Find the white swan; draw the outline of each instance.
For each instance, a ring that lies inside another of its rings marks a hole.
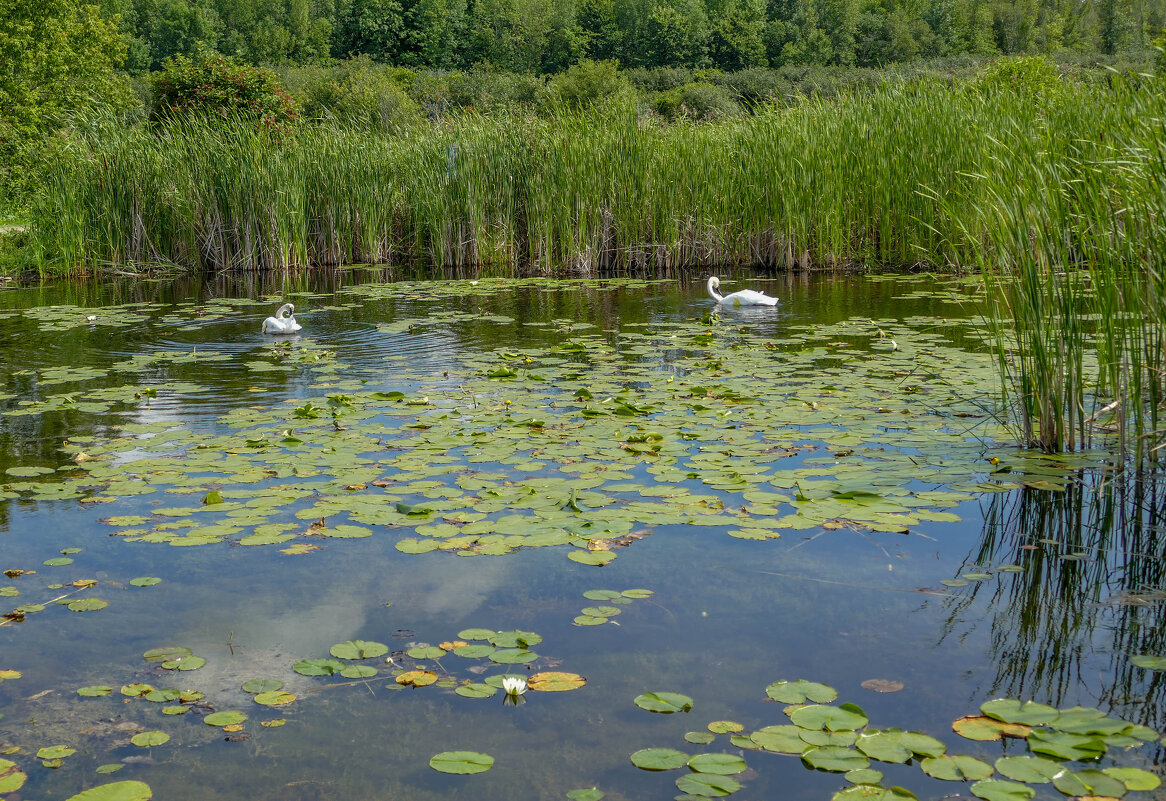
[[[707,288],[709,294],[718,304],[736,306],[773,306],[780,302],[778,298],[766,295],[762,292],[747,289],[738,291],[725,296],[720,295],[717,291],[720,286],[719,277],[712,276],[708,279]]]
[[[302,327],[294,318],[294,304],[288,303],[280,307],[274,317],[268,317],[262,324],[262,333],[273,334],[291,334],[300,331]]]

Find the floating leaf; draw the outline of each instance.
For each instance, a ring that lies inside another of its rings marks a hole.
[[[1136,666],[1151,670],[1160,671],[1166,671],[1166,656],[1159,656],[1144,654],[1140,655],[1135,655],[1130,657],[1130,662]]]
[[[689,697],[681,694],[669,692],[649,692],[637,696],[634,700],[635,706],[649,711],[668,714],[678,712],[691,710],[694,701]]]
[[[1101,770],[1103,773],[1121,781],[1129,791],[1148,791],[1156,789],[1161,785],[1161,779],[1156,775],[1148,771],[1133,767],[1112,767]]]
[[[437,675],[433,671],[417,670],[403,672],[395,678],[396,683],[405,686],[413,686],[417,687],[426,686],[433,684],[437,681]]]
[[[864,783],[857,783],[836,793],[831,797],[831,801],[917,801],[917,796],[904,788],[898,787],[884,788],[876,784]],[[864,771],[852,771],[847,773],[848,778],[853,773],[860,773]]]
[[[83,697],[100,697],[109,695],[112,691],[113,687],[102,685],[89,685],[91,686],[82,687],[77,690],[77,694]]]
[[[437,646],[419,646],[407,650],[407,655],[414,659],[438,659],[446,655],[447,651]]]
[[[1075,771],[1063,770],[1053,777],[1052,783],[1060,792],[1070,796],[1103,796],[1117,798],[1123,795],[1128,791],[1124,781],[1098,770],[1089,768]]]
[[[203,718],[204,723],[211,726],[220,727],[232,726],[241,724],[247,720],[247,716],[243,712],[232,710],[225,710],[212,713]]]
[[[986,801],[1026,801],[1036,795],[1035,789],[1013,781],[991,780],[978,781],[969,788],[972,794]]]
[[[806,764],[815,769],[833,772],[847,772],[853,770],[866,768],[870,765],[867,757],[856,750],[839,746],[816,746],[806,749],[801,755]]]
[[[1050,782],[1055,775],[1065,768],[1061,763],[1040,757],[1028,755],[1020,755],[1000,758],[996,760],[995,767],[998,772],[1008,778],[1029,784]]]
[[[883,679],[869,679],[862,682],[861,686],[865,689],[871,690],[882,693],[888,693],[901,691],[904,687],[903,681]]]
[[[681,792],[700,797],[719,797],[728,795],[740,789],[740,783],[728,776],[699,773],[692,773],[680,777],[676,781],[676,785]]]
[[[953,730],[965,738],[980,741],[990,741],[999,740],[1006,736],[1020,738],[1027,738],[1032,728],[1022,724],[1010,724],[983,716],[966,716],[953,721]]]
[[[1065,760],[1085,760],[1103,756],[1107,749],[1104,741],[1097,737],[1061,732],[1050,732],[1043,729],[1033,730],[1028,739],[1029,748],[1033,753]]]
[[[109,605],[107,601],[95,598],[87,598],[70,601],[66,607],[71,611],[77,612],[94,611],[106,608]]]
[[[96,767],[95,772],[102,775],[106,775],[114,773],[124,768],[124,764],[120,763],[109,763]]]
[[[541,672],[530,676],[528,683],[529,689],[537,691],[550,692],[568,691],[577,689],[585,685],[586,679],[577,674],[565,672]]]
[[[66,745],[56,745],[41,748],[37,751],[36,758],[44,760],[63,759],[75,753],[75,749]]]
[[[164,732],[155,730],[151,731],[141,732],[131,737],[131,743],[140,747],[146,747],[159,746],[169,742],[170,736]]]
[[[994,774],[994,767],[974,757],[963,755],[944,755],[937,757],[929,757],[922,760],[920,766],[925,773],[933,778],[952,781],[975,781],[985,779]]]
[[[745,771],[748,767],[744,759],[739,756],[731,754],[709,754],[697,755],[688,760],[687,764],[690,769],[700,773],[724,775],[734,775]]]
[[[685,734],[684,738],[687,742],[695,744],[708,744],[714,742],[716,738],[714,734],[708,731],[690,731]],[[757,747],[754,742],[754,747]]]
[[[279,689],[274,691],[268,691],[257,694],[254,698],[255,703],[266,706],[275,707],[286,705],[295,701],[297,697],[293,694]]]
[[[787,725],[783,726],[769,726],[752,733],[749,738],[763,749],[777,753],[792,754],[801,754],[811,746],[800,736],[804,730],[797,726]]]
[[[265,692],[271,692],[279,690],[283,687],[283,683],[275,679],[253,679],[242,684],[241,689],[245,692],[253,694],[257,694]]]
[[[800,679],[793,681],[777,681],[767,686],[765,691],[768,697],[775,701],[786,704],[802,704],[808,702],[821,704],[833,702],[838,695],[836,690],[830,686],[810,681]]]
[[[830,731],[853,731],[861,728],[868,723],[868,719],[864,711],[856,705],[847,703],[836,707],[824,705],[810,705],[801,707],[793,711],[790,716],[791,720],[795,725],[808,729],[826,729]]]
[[[162,579],[155,577],[138,577],[132,579],[128,582],[131,586],[140,587],[144,587],[153,586],[161,583]]]
[[[594,788],[582,788],[566,792],[566,797],[572,801],[599,801],[606,795],[601,791]]]
[[[986,716],[1009,723],[1016,723],[1031,726],[1038,726],[1050,723],[1058,718],[1060,714],[1058,710],[1052,707],[1030,701],[1022,702],[1011,699],[999,699],[986,702],[981,705],[981,712]]]
[[[377,669],[370,665],[347,665],[340,671],[340,675],[345,678],[352,679],[370,678],[378,674]]]
[[[346,665],[335,659],[306,659],[298,662],[293,666],[293,670],[297,673],[308,676],[315,676],[332,675],[341,671]]]
[[[67,557],[58,557],[45,560],[42,564],[45,566],[66,566],[74,563],[74,559]]]
[[[137,781],[122,781],[91,788],[69,797],[66,801],[149,801],[152,797],[152,789],[144,783]]]
[[[663,748],[648,748],[636,751],[630,757],[633,764],[643,770],[658,771],[670,770],[683,767],[688,763],[689,755],[675,749]]]
[[[179,646],[169,646],[151,649],[143,653],[143,657],[149,662],[161,662],[184,658],[192,655],[191,649]]]
[[[378,642],[359,640],[332,645],[329,652],[338,659],[348,659],[352,660],[377,657],[388,653],[389,649],[387,645]]]
[[[458,695],[469,698],[486,698],[495,695],[500,689],[485,683],[472,683],[458,686],[454,691]]]
[[[594,566],[602,566],[608,564],[616,559],[617,555],[614,551],[606,550],[573,550],[567,554],[569,559],[582,564]]]
[[[709,731],[718,734],[723,734],[744,731],[744,725],[734,721],[713,721],[708,724]]]
[[[883,775],[881,771],[876,770],[869,768],[862,768],[848,771],[843,778],[855,784],[867,784],[872,785],[877,784],[882,781]]]
[[[494,662],[500,664],[523,664],[531,662],[538,658],[538,654],[529,650],[518,648],[499,648],[489,655],[489,659]]]
[[[490,769],[494,763],[494,758],[486,754],[467,751],[453,751],[438,753],[430,759],[429,764],[433,769],[443,773],[464,775],[484,772]]]

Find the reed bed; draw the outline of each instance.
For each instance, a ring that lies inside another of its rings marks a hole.
[[[632,108],[551,116],[467,116],[407,130],[395,136],[309,125],[275,135],[242,123],[176,122],[164,127],[107,129],[82,141],[53,171],[33,237],[43,264],[71,270],[91,264],[168,263],[191,269],[285,269],[314,265],[417,262],[523,273],[573,273],[607,269],[711,265],[794,266],[979,266],[988,280],[1004,398],[1023,444],[1054,451],[1092,446],[1097,436],[1116,441],[1122,455],[1141,465],[1156,460],[1164,441],[1161,416],[1166,382],[1166,78],[1115,79],[1110,85],[996,90],[927,82],[893,85],[859,95],[817,99],[719,122],[666,125],[639,119]]]

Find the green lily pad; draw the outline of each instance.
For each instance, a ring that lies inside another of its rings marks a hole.
[[[438,659],[446,655],[447,652],[442,648],[435,646],[412,647],[406,651],[407,655],[414,659]]]
[[[297,673],[308,676],[315,676],[332,675],[340,672],[345,666],[343,663],[335,659],[306,659],[298,662],[293,666],[293,670]]]
[[[1043,729],[1036,729],[1028,737],[1029,750],[1033,753],[1058,759],[1075,761],[1091,759],[1103,756],[1107,749],[1104,741],[1097,737],[1061,732],[1049,732]]]
[[[242,684],[241,689],[245,692],[252,694],[257,694],[265,692],[271,692],[279,690],[283,687],[283,683],[275,679],[253,679]]]
[[[610,563],[617,558],[617,554],[613,551],[605,550],[580,550],[576,549],[568,553],[568,558],[571,560],[581,564],[595,566],[603,566]]]
[[[745,771],[748,767],[744,759],[739,756],[731,754],[715,754],[709,753],[694,756],[686,762],[690,769],[699,773],[726,775],[734,775]]]
[[[100,697],[109,695],[113,689],[112,687],[103,685],[89,685],[91,686],[82,687],[77,690],[77,695],[84,697]]]
[[[432,757],[429,762],[430,767],[442,773],[464,775],[480,773],[488,770],[494,765],[494,758],[488,754],[466,751],[451,751],[437,754]]]
[[[1019,723],[1031,726],[1038,726],[1047,724],[1057,719],[1060,714],[1058,710],[1052,707],[1030,701],[1022,703],[1012,699],[1000,699],[986,702],[981,705],[981,712],[986,716],[1009,723]]]
[[[38,759],[46,760],[61,759],[65,758],[75,753],[75,749],[66,745],[56,745],[54,746],[43,747],[38,750],[36,755]]]
[[[680,777],[676,781],[676,785],[681,792],[700,797],[720,797],[732,794],[741,788],[740,783],[728,776],[700,773],[692,773]]]
[[[283,706],[294,702],[296,698],[295,694],[280,690],[273,690],[259,693],[255,695],[253,699],[257,704],[274,707]]]
[[[1144,654],[1139,655],[1130,656],[1130,662],[1136,666],[1155,671],[1166,671],[1166,656],[1159,656]]]
[[[689,696],[671,692],[648,692],[637,696],[634,700],[635,706],[648,711],[667,714],[678,712],[688,712],[693,707],[693,701]]]
[[[347,665],[340,671],[340,675],[345,678],[352,679],[370,678],[378,674],[377,668],[370,665]]]
[[[566,792],[566,797],[572,801],[600,801],[606,794],[593,787],[591,788],[582,788]]]
[[[826,729],[830,731],[854,731],[867,725],[868,719],[865,712],[856,705],[847,703],[836,707],[824,705],[809,705],[795,709],[790,716],[791,720],[795,725],[808,729]]]
[[[1095,769],[1084,769],[1075,771],[1063,770],[1053,777],[1053,785],[1063,794],[1076,797],[1083,796],[1096,796],[1119,798],[1127,792],[1127,787],[1122,780]]]
[[[804,762],[814,769],[833,772],[846,772],[869,767],[869,761],[866,756],[854,749],[838,746],[814,746],[805,750],[801,755]]]
[[[137,781],[122,781],[91,788],[69,797],[66,801],[149,801],[152,797],[152,789],[144,783]]]
[[[538,658],[537,653],[521,648],[499,648],[489,655],[489,659],[494,662],[500,664],[523,664],[531,662]]]
[[[162,579],[155,577],[138,577],[132,579],[128,582],[131,586],[142,587],[154,586],[161,583]]]
[[[151,731],[141,732],[131,737],[131,743],[140,747],[146,747],[159,746],[169,742],[170,736],[164,732],[155,730]]]
[[[994,780],[985,780],[974,783],[970,788],[972,794],[986,801],[1026,801],[1036,795],[1036,790],[1024,784],[1012,781]]]
[[[663,771],[675,769],[685,766],[690,758],[689,755],[675,749],[663,748],[649,748],[636,751],[630,757],[633,764],[643,770],[656,771]]]
[[[883,772],[869,768],[862,768],[848,771],[845,775],[846,780],[856,784],[877,785],[883,780]]]
[[[917,796],[904,788],[900,787],[885,788],[876,784],[866,783],[857,783],[836,793],[831,797],[831,801],[917,801]],[[853,771],[850,773],[860,773],[863,771]]]
[[[685,734],[684,738],[687,742],[695,744],[708,744],[714,742],[717,737],[712,732],[706,731],[690,731]]]
[[[241,724],[247,720],[247,715],[239,711],[233,710],[225,710],[212,713],[203,718],[203,722],[211,726],[220,727],[237,725]]]
[[[767,686],[765,691],[769,698],[780,703],[789,704],[804,704],[808,702],[824,704],[834,701],[838,695],[836,690],[830,686],[810,681],[800,679],[792,681],[777,681]]]
[[[388,646],[378,642],[358,640],[354,641],[348,641],[334,645],[330,648],[330,652],[335,658],[353,660],[377,657],[386,654],[389,650]]]
[[[1103,769],[1103,773],[1122,782],[1129,791],[1148,791],[1156,789],[1161,785],[1161,779],[1155,774],[1145,770],[1133,767],[1112,767]]]
[[[995,761],[995,768],[1000,774],[1008,778],[1028,784],[1049,783],[1054,776],[1065,768],[1061,763],[1040,757],[1028,755],[1019,755],[999,758]]]
[[[790,754],[802,754],[811,746],[800,736],[805,730],[797,726],[789,725],[777,725],[765,727],[751,734],[750,739],[763,749],[777,753]]]
[[[85,598],[71,601],[67,604],[67,608],[71,611],[77,612],[94,611],[106,608],[109,605],[107,601],[96,598]]]
[[[495,695],[499,690],[499,688],[483,683],[472,683],[458,686],[454,691],[457,695],[469,698],[486,698]]]
[[[920,766],[925,773],[933,778],[952,781],[974,781],[986,779],[996,772],[992,766],[974,757],[963,755],[944,755],[937,757],[929,757],[922,760]]]

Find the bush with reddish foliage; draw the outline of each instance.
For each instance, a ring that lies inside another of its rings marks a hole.
[[[154,98],[152,115],[157,118],[172,118],[187,115],[254,118],[266,127],[282,129],[299,117],[299,106],[280,85],[277,75],[272,71],[248,65],[231,58],[210,54],[203,54],[194,59],[179,55],[167,60],[153,80]]]

